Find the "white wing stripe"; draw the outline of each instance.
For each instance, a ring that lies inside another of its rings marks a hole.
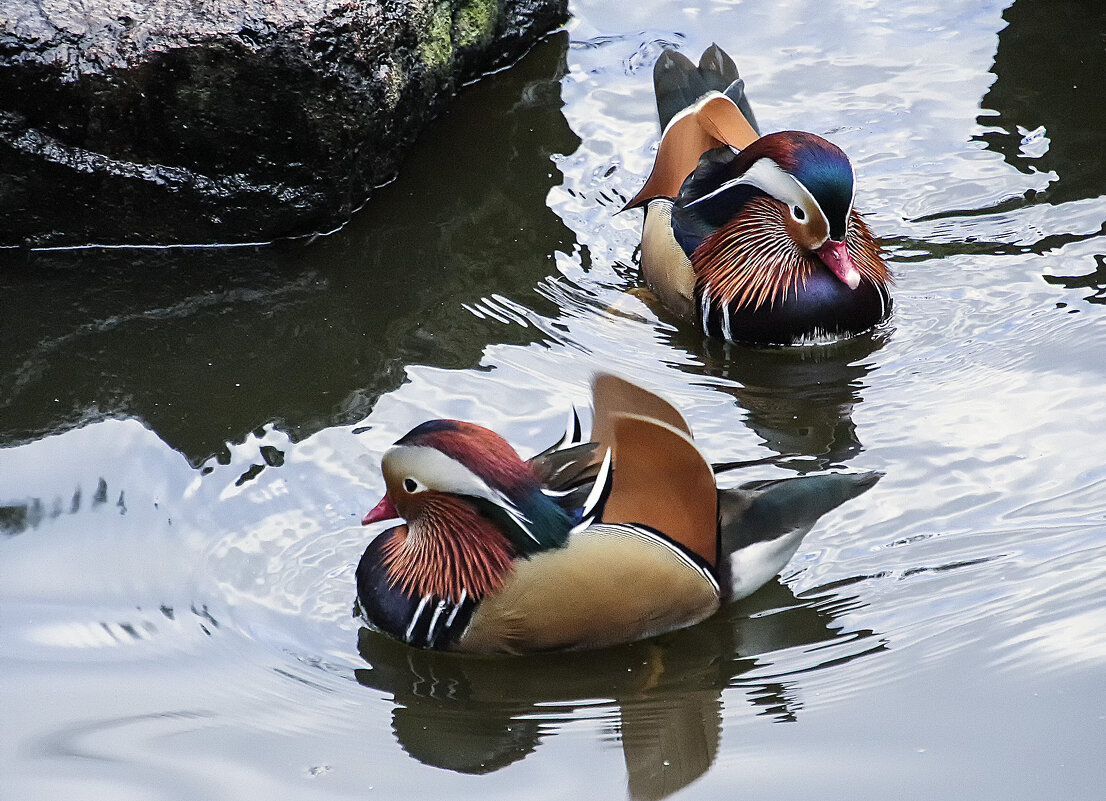
[[[592,488],[584,503],[582,513],[585,517],[593,513],[596,505],[602,496],[606,486],[609,481],[612,458],[612,450],[608,447]]]
[[[688,566],[694,569],[709,581],[715,588],[719,587],[717,580],[709,570],[693,559],[683,550],[668,540],[659,536],[652,530],[631,524],[620,524],[611,527],[631,531],[637,535],[663,546],[669,550]]]

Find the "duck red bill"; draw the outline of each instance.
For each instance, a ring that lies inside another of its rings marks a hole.
[[[814,252],[837,277],[851,289],[856,289],[860,281],[861,277],[848,252],[844,241],[828,240]]]
[[[363,517],[362,524],[366,525],[384,520],[401,518],[399,514],[392,503],[389,497],[385,495],[378,504]]]

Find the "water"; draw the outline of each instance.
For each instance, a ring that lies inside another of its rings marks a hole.
[[[1106,724],[1106,468],[1101,451],[1106,232],[1101,85],[1106,17],[1098,4],[1019,1],[908,7],[890,3],[575,4],[573,22],[513,68],[473,86],[418,144],[397,182],[379,191],[346,230],[328,238],[261,249],[7,253],[0,273],[0,798],[627,798],[1100,798]],[[361,630],[352,616],[353,568],[369,535],[357,521],[380,498],[379,452],[418,421],[448,415],[494,426],[528,454],[554,440],[570,402],[584,403],[589,375],[613,367],[666,394],[683,408],[712,461],[800,453],[763,476],[833,468],[884,470],[878,487],[826,518],[805,541],[780,581],[691,630],[596,653],[490,660],[413,652]],[[715,39],[737,58],[762,126],[821,132],[850,152],[859,176],[857,203],[889,247],[897,279],[894,317],[886,328],[831,349],[757,350],[705,342],[633,296],[637,216],[613,214],[646,175],[656,134],[649,70],[664,43],[696,54]]]

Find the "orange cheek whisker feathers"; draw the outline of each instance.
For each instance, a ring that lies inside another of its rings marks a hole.
[[[883,250],[875,238],[861,215],[854,209],[850,217],[846,241],[849,254],[862,277],[878,285],[893,284],[893,278],[883,258]]]
[[[489,521],[483,517],[466,501],[442,495],[428,500],[417,517],[386,543],[384,550],[384,564],[394,587],[413,597],[436,596],[459,604],[463,594],[470,598],[480,598],[501,588],[512,567],[514,552],[506,537]]]
[[[808,278],[820,263],[817,258],[802,250],[787,233],[783,210],[778,203],[767,198],[754,198],[746,206],[742,213],[706,238],[691,256],[699,289],[708,291],[712,302],[755,310],[765,305],[772,307],[798,286],[805,287]],[[852,210],[846,239],[848,251],[863,279],[878,285],[891,284],[891,276],[882,258],[882,251],[860,214]]]
[[[705,239],[692,255],[699,285],[707,289],[716,303],[756,309],[766,304],[773,306],[798,282],[805,284],[806,276],[816,267],[813,259],[801,252],[785,231],[783,214],[777,202],[757,197],[748,203],[744,212]]]

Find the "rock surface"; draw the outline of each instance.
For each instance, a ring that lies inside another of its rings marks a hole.
[[[375,187],[392,178],[408,145],[461,82],[513,60],[567,16],[566,0],[116,0],[6,0],[0,31],[0,245],[160,244],[249,242],[326,231],[343,223]]]

